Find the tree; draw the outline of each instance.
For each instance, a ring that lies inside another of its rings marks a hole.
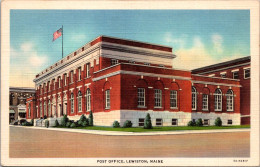
[[[145,118],[144,127],[144,129],[152,129],[153,127],[152,128],[151,118],[149,113],[148,112]]]
[[[64,115],[61,120],[61,126],[64,126],[65,128],[67,121],[68,123],[69,118],[68,120],[67,115]]]
[[[89,126],[93,126],[93,116],[92,111],[90,111],[89,118]]]
[[[217,117],[216,121],[215,119],[215,126],[222,126],[222,121],[220,117]]]

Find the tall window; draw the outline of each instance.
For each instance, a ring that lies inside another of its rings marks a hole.
[[[71,100],[70,98],[71,104],[71,113],[74,113],[74,96],[72,92],[71,94]]]
[[[250,68],[246,69],[244,69],[244,79],[246,79],[250,78]]]
[[[48,104],[48,116],[52,115],[51,114],[51,101],[49,99]]]
[[[31,115],[31,104],[29,102],[28,107],[28,116],[30,119]]]
[[[233,74],[233,79],[239,79],[239,71],[235,71],[231,74]]]
[[[89,62],[86,66],[86,78],[89,78],[90,76],[90,64]]]
[[[46,92],[47,88],[46,83],[44,83],[44,92]]]
[[[53,79],[53,90],[55,90],[55,79]]]
[[[52,90],[51,89],[51,83],[52,82],[48,81],[48,91]]]
[[[82,95],[80,91],[78,93],[78,112],[82,112]]]
[[[155,102],[154,107],[161,107],[162,105],[162,90],[158,89],[153,90],[155,91],[155,98],[154,96]]]
[[[44,101],[44,116],[47,116],[47,110],[46,101]]]
[[[40,101],[40,117],[42,117],[42,103]]]
[[[221,75],[221,78],[226,78],[228,76],[226,75],[228,74],[224,73],[219,74]]]
[[[67,84],[67,74],[64,74],[64,86],[68,85]]]
[[[226,97],[227,95],[227,111],[233,111],[234,109],[233,105],[234,107],[234,98],[233,91],[229,89],[227,92]]]
[[[138,107],[144,107],[145,105],[145,89],[143,88],[138,88]]]
[[[192,87],[192,110],[196,110],[197,108],[197,92],[195,88],[196,87]]]
[[[116,59],[112,59],[111,61],[111,65],[113,65],[118,64],[118,60]]]
[[[202,103],[202,110],[207,111],[208,109],[208,95],[207,94],[203,94]]]
[[[215,100],[214,98],[215,107],[215,111],[221,111],[222,109],[222,93],[220,89],[216,89],[215,94],[214,92],[214,96]]]
[[[81,79],[81,67],[79,67],[78,70],[78,81],[82,80]]]
[[[87,89],[86,94],[86,110],[89,111],[91,110],[91,93],[90,89]]]
[[[177,108],[177,91],[175,90],[171,90],[170,93],[170,107],[173,108]]]
[[[106,98],[105,103],[105,107],[106,109],[110,109],[110,90],[106,90],[105,93],[105,100]]]
[[[73,83],[73,71],[71,71],[70,74],[70,83]]]
[[[61,85],[61,77],[59,75],[58,80],[58,86],[60,89]]]

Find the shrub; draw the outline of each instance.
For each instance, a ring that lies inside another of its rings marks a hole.
[[[75,128],[76,127],[76,123],[74,121],[72,124],[71,122],[70,128]]]
[[[188,126],[195,126],[197,124],[192,120],[188,122]]]
[[[132,122],[130,120],[126,120],[123,126],[123,128],[128,128],[132,127]]]
[[[47,119],[47,117],[48,116],[44,115],[44,119]]]
[[[87,120],[86,116],[83,114],[82,114],[79,120],[79,121],[83,122]]]
[[[119,122],[118,121],[114,121],[113,126],[115,128],[119,128],[120,126]]]
[[[152,129],[153,127],[152,128],[151,118],[149,113],[148,112],[145,118],[144,127],[144,129]]]
[[[69,128],[71,124],[71,122],[67,122],[66,125],[67,128]]]
[[[64,115],[61,120],[61,126],[65,126],[64,127],[68,124],[66,123],[70,120],[67,118],[67,115]]]
[[[31,119],[31,123],[30,121],[31,126],[34,126],[34,119]]]
[[[84,127],[88,126],[88,122],[86,121],[85,120],[82,124],[82,127]]]
[[[222,126],[222,121],[220,117],[217,117],[216,121],[215,119],[215,126]]]
[[[45,120],[45,127],[48,128],[49,126],[49,120]]]
[[[54,125],[54,127],[58,127],[59,125],[59,123],[57,119],[56,118]]]
[[[89,118],[89,126],[93,126],[93,116],[92,111],[90,111]]]
[[[26,121],[25,121],[20,125],[25,126],[31,126],[31,123],[30,123]]]
[[[203,126],[203,123],[201,118],[199,118],[196,122],[196,126]]]

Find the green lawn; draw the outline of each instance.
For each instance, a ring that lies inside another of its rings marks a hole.
[[[250,128],[250,125],[238,125],[236,126],[223,126],[219,127],[215,126],[211,126],[195,127],[182,126],[168,127],[153,127],[153,129],[144,129],[140,127],[126,128],[122,128],[104,127],[95,126],[91,127],[77,127],[73,129],[79,129],[96,130],[111,131],[115,131],[132,132],[143,132],[160,131],[170,131],[187,130],[204,130],[221,129],[231,129],[246,128]],[[58,127],[61,128],[66,128],[64,127]]]

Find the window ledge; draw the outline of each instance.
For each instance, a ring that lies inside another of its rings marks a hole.
[[[156,109],[162,109],[162,107],[153,107]]]
[[[178,107],[170,107],[170,109],[178,109]]]
[[[111,108],[105,108],[107,110]]]
[[[216,112],[222,112],[222,110],[213,110]]]
[[[73,82],[69,84],[69,85],[73,84]]]
[[[137,108],[147,108],[147,106],[137,106]]]
[[[202,111],[206,112],[210,112],[209,111],[208,109],[202,109]]]

